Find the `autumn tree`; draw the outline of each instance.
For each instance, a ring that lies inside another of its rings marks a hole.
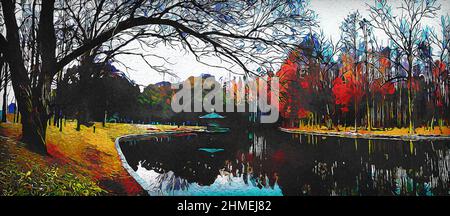
[[[378,0],[374,5],[370,5],[369,8],[371,21],[370,22],[374,28],[380,30],[398,47],[401,57],[405,58],[408,64],[405,66],[401,64],[399,66],[407,71],[408,97],[408,107],[409,129],[409,134],[414,134],[414,128],[412,112],[413,106],[412,89],[414,72],[413,74],[413,67],[418,55],[418,46],[423,30],[421,24],[424,18],[433,18],[440,7],[436,2],[436,0],[402,0],[401,4],[398,8],[399,12],[397,16],[392,13],[392,6],[385,0]]]
[[[363,20],[358,10],[357,12],[350,13],[344,20],[341,24],[340,28],[341,32],[342,51],[347,53],[351,59],[351,61],[346,61],[351,63],[345,67],[351,67],[349,72],[353,74],[354,78],[354,82],[352,81],[353,84],[355,84],[361,80],[361,77],[357,74],[360,74],[356,69],[358,62],[359,62],[361,50],[359,49],[360,45],[359,41],[360,39],[361,28],[360,23]],[[357,131],[358,111],[359,107],[358,106],[359,101],[354,99],[354,130]]]
[[[323,31],[316,32],[310,31],[308,35],[304,37],[301,43],[293,50],[291,50],[289,55],[276,75],[280,78],[280,113],[283,118],[294,120],[300,120],[300,126],[303,119],[307,118],[310,125],[319,126],[324,121],[327,127],[331,128],[333,124],[332,115],[333,117],[333,102],[330,83],[336,77],[335,69],[338,62],[334,59],[339,51],[340,42],[334,43],[331,39],[326,37]]]
[[[434,70],[435,73],[433,73],[442,83],[447,91],[442,93],[447,96],[444,100],[447,104],[450,104],[449,97],[448,98],[449,93],[450,79],[450,71],[448,68],[450,65],[450,17],[448,14],[444,16],[441,16],[441,20],[439,28],[438,27],[437,32],[433,30],[430,32],[431,42],[437,49],[437,53],[438,59],[433,66],[438,70]]]

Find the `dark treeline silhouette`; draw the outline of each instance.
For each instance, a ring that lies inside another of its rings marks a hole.
[[[116,114],[122,117],[122,119],[136,119],[139,114],[139,110],[137,106],[137,99],[140,93],[139,88],[123,76],[111,65],[99,64],[92,64],[88,71],[80,71],[88,67],[76,67],[70,68],[62,80],[59,86],[55,91],[56,95],[53,100],[54,114],[55,119],[65,116],[66,118],[77,119],[82,124],[86,124],[90,121],[104,122],[112,118],[107,116]],[[80,74],[89,76],[82,81]]]
[[[207,121],[201,121],[199,117],[213,111],[203,109],[194,113],[194,102],[203,103],[205,96],[213,90],[216,85],[223,90],[224,98],[226,89],[230,89],[232,82],[222,84],[216,81],[215,78],[208,74],[204,74],[199,77],[190,77],[185,81],[194,83],[194,79],[200,80],[200,86],[191,85],[190,89],[191,111],[176,113],[172,110],[171,103],[174,96],[178,90],[172,88],[172,83],[165,81],[148,85],[141,92],[138,86],[123,73],[110,64],[99,63],[95,63],[83,67],[77,66],[70,68],[60,81],[57,89],[54,90],[54,96],[51,102],[53,120],[53,124],[59,127],[64,127],[60,123],[63,118],[68,119],[76,119],[78,123],[77,130],[80,130],[80,125],[92,126],[93,122],[103,122],[103,126],[107,122],[122,123],[161,124],[194,125],[206,125]],[[245,112],[238,112],[224,113],[227,104],[223,104],[222,111],[217,111],[226,117],[221,121],[229,127],[240,125],[256,123],[258,113],[253,113],[249,112],[249,106],[247,102]],[[195,95],[194,88],[202,89],[200,95]],[[237,100],[232,101],[235,110],[237,110]],[[210,89],[202,88],[210,82]],[[207,79],[212,77],[213,81]]]
[[[194,112],[194,101],[202,103],[203,99],[212,90],[208,89],[202,89],[200,97],[194,95],[194,86],[191,87],[191,112],[174,113],[171,106],[172,99],[177,91],[170,82],[161,82],[146,86],[141,93],[139,87],[123,73],[110,64],[96,63],[88,66],[77,66],[70,68],[60,81],[57,89],[54,90],[54,96],[50,103],[52,108],[53,124],[62,128],[61,122],[63,118],[68,119],[77,119],[77,130],[80,130],[80,125],[92,126],[93,122],[102,122],[103,126],[108,122],[153,124],[202,125],[206,122],[200,122],[199,117],[211,111],[202,109],[200,112]],[[227,125],[245,123],[249,123],[248,103],[247,106],[247,112],[239,113],[228,113],[222,114],[227,118],[223,120]],[[206,78],[211,76],[205,73],[202,77],[197,77],[204,84]],[[214,80],[213,85],[223,85]],[[192,80],[196,77],[191,77],[187,80]]]

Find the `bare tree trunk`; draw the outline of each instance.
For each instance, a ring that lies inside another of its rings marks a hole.
[[[107,116],[108,113],[105,109],[103,121],[102,124],[102,126],[105,127],[106,126]]]
[[[8,70],[7,65],[5,65],[4,70],[4,74],[3,81],[4,79],[3,90],[3,104],[2,111],[3,109],[2,116],[2,122],[7,122],[7,103],[8,105],[7,97],[7,93],[8,77]]]
[[[81,129],[81,124],[80,120],[81,122],[81,117],[79,111],[78,111],[76,116],[77,118],[77,122],[76,131],[80,131]]]
[[[412,77],[413,73],[413,58],[412,56],[408,56],[408,61],[409,65],[408,72],[408,81],[409,79],[408,88],[408,108],[409,126],[409,133],[410,135],[414,134],[413,118],[412,113],[412,82],[414,81]]]
[[[367,32],[367,27],[365,23],[363,29],[364,36],[365,50],[365,63],[366,81],[367,81],[366,84],[367,91],[366,92],[366,100],[367,128],[368,131],[371,131],[372,128],[371,123],[370,108],[369,103],[370,91],[369,84],[370,80],[369,71],[368,47]]]
[[[62,116],[60,116],[59,121],[59,131],[62,132],[63,130],[63,120]]]
[[[22,108],[20,112],[22,113],[22,117],[21,121],[22,125],[22,140],[26,143],[30,144],[31,149],[32,149],[39,153],[46,154],[46,146],[45,142],[47,125],[48,119],[46,113],[41,113],[36,110],[42,110],[43,104],[40,104],[41,108],[35,109],[31,107],[27,106],[28,107],[21,106]],[[20,102],[19,102],[21,104],[25,104]]]
[[[21,115],[22,131],[22,140],[29,144],[30,148],[42,154],[46,154],[46,147],[45,143],[48,115],[48,105],[52,78],[50,76],[56,68],[55,48],[56,44],[56,40],[53,23],[54,0],[42,1],[39,28],[39,40],[42,48],[41,53],[42,65],[37,86],[34,88],[31,87],[31,81],[28,75],[28,72],[25,67],[20,44],[19,30],[15,14],[15,4],[5,1],[1,1],[6,29],[8,45],[6,48],[8,55],[8,64],[10,68],[11,79]]]

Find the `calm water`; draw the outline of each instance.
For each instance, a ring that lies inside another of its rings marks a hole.
[[[243,131],[224,134],[196,134],[160,135],[137,140],[125,140],[120,145],[128,163],[147,184],[145,189],[152,195],[318,195],[450,195],[449,167],[450,163],[450,141],[422,141],[418,142],[383,140],[370,140],[291,134],[270,130],[248,131]]]

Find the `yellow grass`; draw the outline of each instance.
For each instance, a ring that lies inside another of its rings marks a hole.
[[[302,125],[302,126],[295,128],[289,128],[290,131],[305,132],[328,133],[346,133],[355,132],[354,127],[349,127],[339,126],[332,129],[329,129],[324,126],[319,127],[315,126]],[[362,128],[358,128],[357,133],[367,135],[376,135],[399,136],[404,136],[409,135],[409,128],[385,128],[383,129],[375,128],[370,131],[366,129]],[[436,126],[434,129],[428,128],[423,127],[415,128],[415,135],[430,136],[450,136],[450,127],[446,126],[440,127]]]
[[[116,138],[124,135],[135,134],[142,134],[152,132],[165,131],[190,131],[202,129],[202,127],[181,126],[181,127],[165,125],[150,126],[136,125],[117,123],[108,123],[103,128],[101,123],[95,123],[96,130],[94,134],[93,127],[81,126],[81,131],[76,131],[76,121],[67,121],[61,133],[56,126],[49,126],[47,132],[47,149],[53,160],[61,164],[65,164],[73,167],[73,171],[89,177],[98,182],[101,187],[112,193],[133,195],[142,193],[141,189],[133,179],[128,174],[122,166],[114,142]],[[0,134],[20,140],[21,128],[21,124],[6,123],[0,125]],[[18,154],[28,155],[27,150],[24,150]],[[34,157],[39,157],[34,154]]]

